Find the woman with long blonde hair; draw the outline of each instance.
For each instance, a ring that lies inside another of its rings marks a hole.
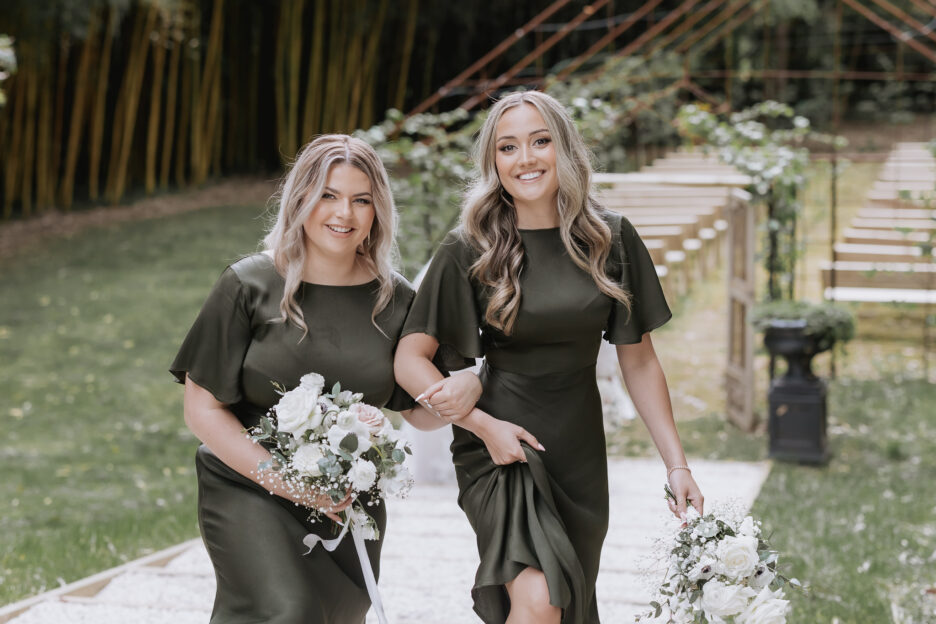
[[[666,381],[648,334],[671,317],[649,254],[628,220],[601,208],[591,193],[591,168],[588,151],[570,116],[554,98],[539,92],[521,92],[504,97],[492,107],[476,141],[477,178],[465,197],[460,226],[446,237],[431,263],[408,316],[395,359],[396,379],[404,389],[433,405],[440,373],[432,359],[453,371],[483,356],[482,394],[475,404],[475,388],[465,383],[465,394],[446,398],[461,405],[444,415],[457,425],[452,450],[460,492],[459,501],[477,535],[480,562],[472,592],[476,612],[487,624],[591,624],[599,621],[595,588],[601,549],[608,525],[607,457],[595,367],[601,336],[615,345],[626,386],[666,465],[666,475],[679,503],[670,507],[676,515],[684,513],[688,499],[701,512],[703,498],[690,473],[675,426]]]
[[[224,269],[169,369],[184,387],[184,421],[203,443],[196,453],[199,525],[218,580],[211,623],[362,624],[370,604],[361,567],[351,539],[344,540],[333,553],[319,547],[303,557],[302,538],[309,533],[334,538],[338,516],[351,502],[348,498],[336,505],[328,496],[299,491],[285,484],[274,471],[257,469],[271,454],[243,434],[279,400],[272,381],[291,390],[306,372],[322,374],[328,388],[336,382],[363,394],[367,403],[402,411],[417,427],[436,418],[415,405],[393,380],[392,357],[413,293],[409,284],[392,270],[396,214],[385,169],[374,150],[363,141],[344,135],[325,135],[302,148],[279,190],[277,220],[264,240],[265,251],[245,257]],[[378,573],[381,540],[366,542],[372,568]],[[370,507],[382,537],[387,520],[383,505]],[[310,510],[318,510],[325,518],[317,523],[309,520]]]

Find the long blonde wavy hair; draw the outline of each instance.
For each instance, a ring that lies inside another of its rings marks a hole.
[[[519,311],[521,296],[520,275],[525,258],[513,201],[501,183],[496,167],[496,128],[504,113],[512,108],[526,104],[534,106],[542,116],[555,147],[558,188],[557,206],[561,238],[569,256],[577,266],[589,273],[600,291],[630,307],[631,295],[606,275],[605,264],[610,251],[611,231],[599,214],[600,206],[591,194],[592,169],[589,152],[571,117],[557,100],[541,92],[528,91],[509,94],[493,105],[482,127],[474,148],[474,159],[479,173],[466,194],[461,215],[462,228],[469,241],[480,253],[469,273],[491,292],[485,313],[485,322],[510,336]]]
[[[331,134],[319,136],[301,149],[272,200],[278,205],[277,218],[263,240],[264,248],[272,253],[276,269],[285,281],[284,294],[279,306],[282,322],[291,322],[303,330],[303,337],[309,331],[295,295],[301,284],[306,255],[305,235],[303,225],[320,198],[332,167],[339,164],[348,164],[362,171],[370,179],[375,216],[370,232],[358,252],[358,260],[378,279],[379,287],[371,318],[377,328],[376,316],[389,304],[394,291],[393,264],[396,255],[395,236],[397,216],[386,170],[373,148],[362,140],[347,135]]]

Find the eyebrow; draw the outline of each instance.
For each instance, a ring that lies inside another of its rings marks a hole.
[[[495,140],[499,141],[507,139],[511,139],[516,140],[516,137],[512,135],[507,135],[496,138],[498,139]],[[548,132],[548,128],[543,128],[534,131],[530,133],[529,132],[530,136],[544,132]]]
[[[326,186],[325,185],[324,190],[329,191],[335,194],[341,194],[339,190]],[[371,192],[356,193],[353,197],[366,196],[372,196]]]

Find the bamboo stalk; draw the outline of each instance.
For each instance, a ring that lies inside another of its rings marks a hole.
[[[300,72],[302,57],[302,18],[304,10],[304,0],[293,0],[293,12],[290,33],[288,63],[288,96],[287,103],[288,119],[287,142],[283,147],[291,159],[298,150],[298,143],[300,131],[299,122],[300,78]]]
[[[409,71],[414,45],[416,28],[418,13],[419,0],[410,0],[404,37],[404,45],[402,53],[401,65],[397,83],[395,99],[393,100],[395,109],[402,111],[405,104],[406,88],[408,81]]]
[[[223,32],[223,0],[214,0],[209,35],[209,43],[205,58],[205,70],[197,97],[199,103],[196,109],[197,113],[193,127],[193,135],[199,133],[197,156],[193,153],[193,182],[200,183],[206,179],[213,157],[215,132],[220,115],[215,112],[219,109]]]
[[[365,40],[367,44],[364,65],[365,69],[361,77],[364,83],[362,87],[362,101],[359,107],[360,111],[355,121],[349,124],[349,130],[355,128],[358,124],[365,128],[371,126],[373,114],[374,85],[377,79],[377,60],[380,40],[384,27],[388,5],[388,0],[381,0],[376,19],[368,26]]]
[[[315,7],[307,80],[302,132],[302,143],[309,141],[314,134],[321,128],[321,99],[323,94],[322,83],[322,64],[325,12],[326,3],[319,1],[314,3]]]
[[[139,27],[134,29],[134,35],[131,39],[132,50],[128,61],[122,90],[118,105],[124,111],[121,120],[122,126],[116,134],[113,144],[116,148],[111,154],[111,165],[108,183],[109,200],[113,203],[117,203],[124,193],[136,118],[139,107],[139,100],[142,80],[144,75],[149,48],[149,40],[157,14],[155,6],[142,8],[137,20]]]
[[[31,215],[33,206],[33,198],[32,193],[35,159],[36,115],[36,105],[38,97],[39,83],[38,72],[34,63],[24,63],[20,71],[30,76],[26,83],[26,105],[24,131],[23,165],[21,195],[22,207],[22,216],[27,217]],[[30,58],[24,49],[23,60]]]
[[[191,97],[194,68],[197,63],[197,59],[185,53],[183,61],[178,130],[176,142],[177,151],[175,165],[175,172],[176,184],[181,187],[187,185],[186,172],[188,142],[186,140],[192,109]]]
[[[10,92],[12,96],[12,119],[11,138],[5,159],[4,182],[4,218],[9,219],[12,215],[13,206],[19,187],[19,168],[22,163],[22,155],[20,147],[23,141],[24,120],[26,103],[26,76],[22,73],[18,73],[10,82]]]
[[[183,34],[175,32],[175,28],[182,28],[178,24],[174,24],[172,37],[167,41],[172,47],[169,63],[169,70],[166,89],[166,101],[165,105],[166,115],[164,132],[160,174],[160,188],[164,189],[168,188],[170,166],[174,143],[174,137],[177,101],[177,91],[179,76],[179,68],[183,45]]]
[[[162,87],[167,46],[169,24],[167,20],[161,18],[157,38],[154,42],[155,49],[153,55],[153,76],[150,97],[150,112],[147,130],[145,170],[145,192],[151,195],[156,189],[156,165],[159,135],[160,116],[162,108]]]
[[[260,68],[259,61],[262,33],[259,19],[253,22],[248,77],[248,90],[246,114],[247,118],[246,155],[245,163],[253,168],[258,161],[258,127],[259,111],[258,104],[259,100]]]
[[[64,141],[65,93],[67,80],[71,75],[68,71],[68,63],[71,47],[71,38],[66,36],[61,44],[57,74],[57,82],[54,112],[54,128],[52,140],[52,150],[50,166],[49,184],[47,195],[49,203],[55,203],[61,162],[62,149]]]
[[[109,79],[109,71],[115,30],[117,20],[116,9],[110,9],[108,16],[107,26],[103,35],[104,45],[100,55],[97,76],[97,87],[94,102],[91,108],[92,119],[89,140],[90,145],[89,160],[89,199],[96,200],[99,196],[99,187],[101,155],[103,144],[103,131],[107,90]]]
[[[197,45],[192,48],[191,69],[190,119],[189,136],[189,163],[190,183],[198,184],[198,164],[202,157],[202,130],[199,125],[202,119],[202,108],[204,104],[202,96],[203,82],[202,45]],[[195,41],[200,43],[201,23],[201,13],[196,9],[193,27],[193,32],[199,37]]]
[[[83,44],[75,79],[75,90],[72,107],[64,167],[59,195],[60,204],[67,212],[73,204],[74,179],[81,138],[85,123],[85,111],[89,96],[88,89],[91,61],[96,46],[95,39],[97,35],[98,21],[96,17],[92,17],[86,37]]]
[[[51,180],[52,176],[50,169],[52,148],[51,139],[53,120],[53,102],[55,86],[55,81],[51,65],[45,65],[39,71],[38,77],[40,84],[41,95],[39,96],[37,120],[35,170],[36,190],[36,212],[44,212],[54,199],[54,194],[50,195]]]
[[[285,38],[287,31],[287,25],[290,18],[292,6],[290,2],[282,2],[280,6],[279,17],[276,32],[276,42],[274,54],[274,70],[273,77],[274,83],[275,129],[280,156],[283,157],[283,147],[285,139],[287,118],[287,110],[284,77],[284,58]]]

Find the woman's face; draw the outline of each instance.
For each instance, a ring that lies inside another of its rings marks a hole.
[[[558,189],[555,147],[542,115],[533,105],[524,103],[504,111],[496,127],[495,164],[502,185],[513,198],[515,206],[521,210],[526,206],[548,202],[555,205]]]
[[[307,252],[348,260],[353,257],[370,232],[375,216],[370,178],[360,169],[345,163],[339,163],[330,169],[320,198],[307,198],[307,202],[318,200],[303,224]]]

